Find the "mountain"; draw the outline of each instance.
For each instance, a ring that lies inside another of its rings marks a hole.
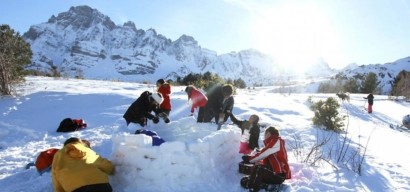
[[[153,29],[144,30],[138,29],[133,21],[128,21],[121,26],[116,24],[107,16],[88,6],[71,7],[68,11],[51,17],[47,22],[32,26],[23,36],[31,45],[33,52],[33,61],[29,68],[37,71],[49,72],[52,68],[56,69],[66,76],[81,76],[86,78],[107,79],[116,79],[138,81],[154,81],[158,78],[169,78],[174,79],[192,72],[201,73],[208,71],[221,75],[222,77],[236,79],[240,77],[248,83],[260,82],[266,84],[283,72],[277,65],[273,58],[256,50],[251,49],[219,55],[214,51],[201,47],[193,37],[184,35],[174,41],[158,33]]]
[[[371,72],[375,73],[378,77],[378,81],[380,81],[380,83],[382,94],[389,94],[392,88],[392,84],[395,78],[399,73],[399,72],[403,70],[410,71],[410,57],[405,57],[407,58],[400,59],[391,63],[363,65],[354,67],[354,65],[350,65],[336,75],[337,78],[346,79],[354,77],[363,80],[366,75]]]

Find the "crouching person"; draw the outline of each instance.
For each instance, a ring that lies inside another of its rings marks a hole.
[[[264,143],[265,147],[258,152],[253,155],[247,155],[243,156],[244,162],[252,163],[256,164],[253,169],[250,176],[246,176],[241,180],[241,184],[244,188],[248,188],[252,191],[259,191],[259,189],[266,189],[269,184],[282,184],[285,179],[291,179],[291,173],[289,168],[287,156],[287,152],[285,146],[285,141],[280,137],[277,129],[273,127],[270,127],[266,129],[264,137]]]
[[[114,172],[114,165],[108,160],[99,156],[96,152],[89,148],[89,144],[77,138],[72,137],[64,142],[64,147],[55,154],[52,165],[52,179],[54,190],[56,192],[112,192],[112,188],[110,184],[108,175],[112,175]]]
[[[152,120],[155,124],[159,122],[160,115],[163,119],[165,123],[169,123],[170,121],[168,117],[165,113],[161,112],[159,105],[164,101],[162,94],[156,92],[152,93],[148,91],[144,91],[137,100],[132,103],[123,116],[126,121],[127,126],[131,123],[135,123],[140,125],[141,127],[145,127],[147,124],[147,119],[148,119]],[[155,115],[151,114],[154,111]]]

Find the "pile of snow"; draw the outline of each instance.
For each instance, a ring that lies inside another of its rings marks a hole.
[[[168,141],[157,147],[151,145],[151,137],[143,135],[118,135],[113,138],[113,161],[116,165],[117,174],[114,177],[114,182],[117,186],[121,186],[122,190],[131,192],[137,189],[140,191],[198,191],[198,189],[205,189],[213,191],[219,191],[234,190],[225,188],[226,185],[219,185],[219,183],[228,183],[232,182],[232,178],[227,177],[227,175],[234,176],[237,171],[238,153],[240,134],[239,130],[227,129],[221,131],[215,132],[204,138],[189,142],[175,141]],[[236,176],[237,180],[241,179]],[[239,190],[239,185],[236,190]]]

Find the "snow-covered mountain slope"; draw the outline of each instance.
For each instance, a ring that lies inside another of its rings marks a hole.
[[[50,172],[39,176],[34,168],[24,169],[25,164],[36,159],[38,152],[51,147],[61,148],[64,141],[70,137],[79,137],[90,141],[93,150],[114,162],[117,172],[109,179],[116,192],[161,191],[167,192],[176,191],[246,191],[240,187],[239,181],[243,175],[237,172],[241,156],[238,152],[240,136],[240,130],[228,121],[219,132],[215,124],[196,123],[194,117],[188,117],[190,108],[187,102],[183,87],[172,87],[172,100],[171,123],[149,124],[147,128],[155,131],[167,142],[158,147],[151,146],[149,139],[131,134],[137,129],[136,124],[126,127],[122,115],[130,104],[145,90],[154,90],[154,85],[122,82],[34,77],[27,77],[24,85],[18,88],[19,97],[0,97],[0,179],[1,191],[22,192],[53,192]],[[335,160],[320,163],[313,167],[300,162],[299,151],[306,155],[310,147],[323,137],[331,137],[331,144],[322,150],[335,150],[341,140],[341,135],[319,129],[311,125],[313,114],[307,102],[309,95],[314,100],[336,97],[334,94],[277,94],[274,87],[260,87],[253,90],[237,90],[233,112],[239,119],[246,119],[252,114],[258,114],[262,123],[276,126],[285,140],[293,179],[286,181],[289,191],[410,191],[410,151],[401,148],[410,145],[410,132],[402,130],[389,129],[389,124],[398,124],[403,116],[409,111],[410,104],[387,100],[387,96],[375,95],[374,114],[367,114],[364,109],[365,102],[360,94],[352,94],[350,104],[344,103],[339,111],[343,114],[349,114],[349,128],[346,135],[349,148],[346,155],[363,154],[365,145],[367,149],[362,168],[362,177],[352,172],[352,165],[337,164]],[[86,129],[71,133],[56,133],[57,126],[65,117],[82,118],[89,124]],[[258,141],[262,144],[264,128]],[[294,148],[295,142],[299,140],[300,148]]]
[[[360,66],[351,65],[347,68],[336,75],[336,77],[346,79],[346,78],[357,77],[363,79],[368,73],[372,72],[376,74],[378,78],[378,81],[380,81],[380,85],[382,89],[382,94],[389,94],[392,88],[392,84],[395,78],[399,73],[399,72],[403,70],[410,71],[410,57],[405,57],[407,58],[400,59],[391,63],[381,64],[362,65]]]
[[[125,23],[121,26],[116,24],[97,10],[86,6],[71,7],[68,11],[51,17],[48,22],[34,25],[23,36],[31,45],[33,52],[33,61],[29,68],[47,72],[53,67],[70,77],[79,76],[96,79],[118,79],[125,80],[154,81],[159,78],[169,78],[174,79],[179,76],[184,76],[190,72],[201,73],[208,71],[218,74],[226,78],[236,79],[240,77],[250,84],[255,82],[267,85],[270,79],[276,78],[285,71],[278,67],[273,58],[256,50],[251,49],[219,55],[214,51],[202,48],[194,38],[187,35],[183,35],[175,41],[170,40],[152,29],[145,30],[137,28],[134,23],[130,21]],[[333,73],[325,62],[326,67],[316,71],[323,75],[328,75]],[[310,69],[317,69],[316,66]]]

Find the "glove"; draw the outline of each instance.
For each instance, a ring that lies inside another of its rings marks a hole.
[[[164,118],[164,122],[167,123],[171,122],[170,121],[170,119],[168,118]]]
[[[188,116],[193,116],[194,114],[192,111],[191,114]]]
[[[244,163],[249,163],[250,159],[250,156],[246,155],[242,156],[242,159]]]
[[[154,117],[152,120],[154,124],[157,124],[159,122],[159,118],[158,117]]]

